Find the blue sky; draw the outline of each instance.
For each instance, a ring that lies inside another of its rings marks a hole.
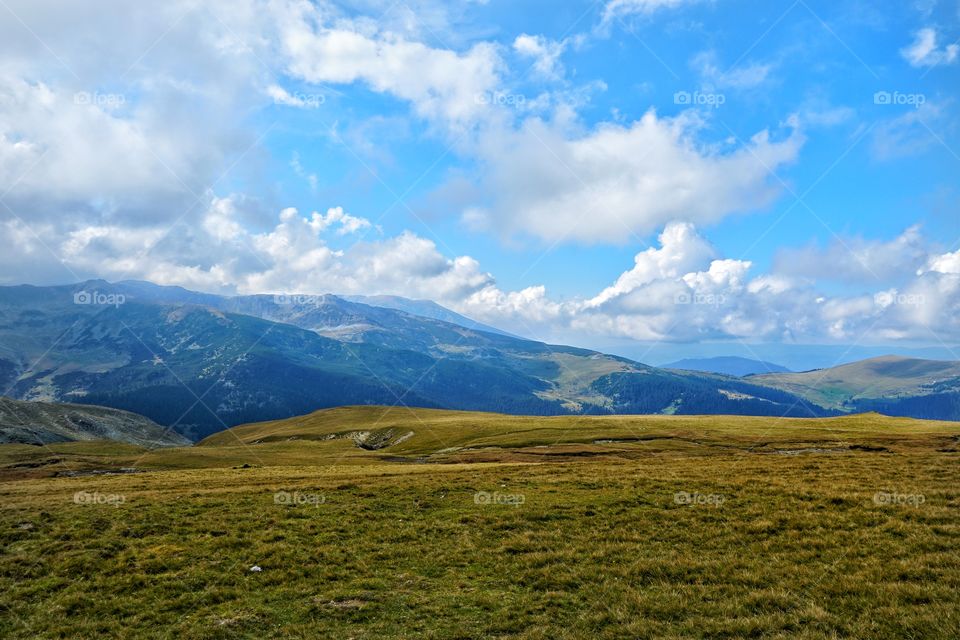
[[[742,140],[805,112],[824,121],[804,127],[806,141],[796,162],[775,172],[787,185],[771,206],[740,212],[704,229],[722,254],[751,259],[759,269],[768,269],[778,248],[806,243],[828,243],[837,233],[889,240],[918,222],[932,238],[960,238],[960,217],[948,201],[958,198],[958,161],[952,149],[958,139],[949,122],[959,74],[955,65],[912,67],[899,51],[912,41],[911,32],[936,23],[943,37],[957,33],[959,6],[937,3],[929,14],[908,3],[840,3],[702,2],[614,20],[607,36],[594,33],[603,6],[590,2],[568,3],[558,12],[553,2],[502,3],[470,4],[462,19],[467,35],[427,33],[426,43],[439,48],[493,41],[507,51],[519,33],[537,34],[552,40],[583,37],[583,42],[560,55],[565,77],[545,81],[532,70],[530,60],[514,55],[504,91],[530,102],[543,92],[585,90],[590,100],[578,112],[585,126],[638,119],[651,108],[664,116],[676,116],[689,107],[674,103],[675,92],[722,94],[723,105],[701,109],[707,123],[700,140],[720,141],[733,135]],[[326,100],[320,113],[290,114],[282,106],[261,115],[259,123],[266,126],[278,119],[291,130],[276,136],[278,193],[304,211],[323,206],[317,193],[381,223],[387,235],[410,229],[428,237],[437,233],[453,252],[473,255],[509,289],[542,282],[559,295],[573,297],[604,286],[617,276],[642,244],[655,242],[656,233],[645,233],[586,251],[572,243],[547,253],[531,271],[526,268],[550,245],[527,238],[515,245],[465,231],[451,213],[460,202],[432,212],[430,199],[451,171],[472,172],[471,160],[448,152],[447,140],[430,137],[429,123],[408,122],[409,105],[359,87],[334,87],[338,93],[295,83],[288,90],[319,93]],[[928,121],[933,133],[916,124],[908,139],[921,150],[892,157],[878,151],[878,129],[917,110],[911,105],[875,105],[876,91],[920,94],[947,112]],[[392,135],[387,125],[381,158],[362,156],[326,135],[330,127],[373,118],[397,119]],[[703,69],[706,64],[732,74],[769,66],[764,78],[752,86],[713,88]],[[319,180],[316,192],[282,161],[293,156]],[[393,201],[415,183],[405,199],[422,220]],[[812,187],[802,206],[795,197]],[[372,167],[385,184],[370,177]]]
[[[49,2],[11,2],[0,20],[0,178],[0,223],[17,248],[0,259],[0,281],[10,284],[136,278],[224,293],[281,292],[383,293],[428,298],[523,335],[667,357],[699,350],[748,353],[753,345],[889,346],[903,352],[932,346],[948,355],[960,337],[960,133],[958,129],[960,1],[907,2],[691,0],[360,2],[212,1],[170,3],[159,10],[108,2],[96,11]]]
[[[580,113],[585,125],[637,119],[653,107],[660,115],[675,116],[688,107],[674,102],[675,92],[713,92],[702,68],[708,64],[731,74],[769,66],[765,78],[752,86],[715,90],[725,103],[702,110],[709,123],[702,138],[720,140],[733,135],[744,141],[757,131],[775,126],[805,109],[830,122],[805,128],[806,141],[799,161],[776,172],[786,184],[781,199],[756,211],[745,211],[704,229],[722,254],[741,256],[767,270],[780,247],[829,242],[837,234],[891,239],[918,222],[932,238],[960,237],[960,218],[943,210],[956,189],[958,172],[949,127],[928,132],[918,124],[911,139],[924,151],[890,159],[876,149],[876,127],[916,109],[910,105],[874,105],[875,91],[921,94],[940,106],[954,99],[957,68],[912,67],[898,49],[910,43],[910,24],[916,31],[931,23],[956,27],[960,8],[941,3],[929,14],[906,3],[892,3],[868,16],[869,4],[735,2],[695,3],[641,17],[624,17],[609,25],[610,35],[593,34],[602,8],[591,3],[567,3],[560,12],[551,9],[557,3],[502,3],[470,4],[462,22],[476,37],[427,32],[427,44],[440,48],[491,40],[508,50],[518,34],[533,33],[554,40],[583,37],[584,41],[559,57],[566,77],[545,82],[522,57],[514,56],[508,91],[528,101],[545,92],[595,86]],[[431,210],[432,198],[451,171],[471,172],[471,160],[449,153],[446,141],[429,139],[429,124],[403,122],[409,110],[405,102],[363,90],[337,93],[300,84],[290,89],[324,96],[324,113],[291,119],[282,107],[263,115],[262,125],[281,119],[292,124],[291,135],[278,135],[274,152],[279,158],[298,156],[300,164],[319,179],[317,191],[283,164],[277,167],[278,191],[304,211],[318,207],[318,191],[381,223],[386,234],[411,229],[427,237],[437,234],[453,253],[474,255],[509,289],[541,282],[559,296],[574,297],[604,286],[629,264],[638,247],[655,241],[656,233],[643,233],[603,247],[562,246],[543,255],[549,245],[535,239],[511,243],[465,231],[447,212],[461,203],[452,202],[440,212]],[[342,119],[396,118],[405,138],[390,141],[392,159],[359,157],[343,144],[322,137]],[[417,215],[393,202],[415,182],[406,199]],[[803,205],[794,197],[812,187]],[[371,168],[384,182],[370,178]]]

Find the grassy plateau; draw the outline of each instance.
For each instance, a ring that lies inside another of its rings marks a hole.
[[[209,437],[194,447],[155,449],[103,442],[0,446],[0,637],[7,638],[694,638],[960,638],[960,424],[890,418],[869,414],[823,419],[664,416],[540,417],[352,406],[287,420],[242,426]]]

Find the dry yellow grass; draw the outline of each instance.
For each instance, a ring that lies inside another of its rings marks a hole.
[[[138,462],[144,473],[25,479],[0,482],[0,524],[0,637],[367,638],[956,638],[960,623],[960,471],[956,424],[888,420],[875,416],[793,424],[738,418],[628,418],[578,422],[443,413],[408,416],[418,428],[367,408],[305,418],[291,431],[259,425],[237,430],[240,439],[279,439],[258,444],[218,444],[146,454],[126,447],[55,454],[78,472]],[[380,450],[364,450],[345,434],[382,428],[417,432],[413,436]],[[0,451],[5,468],[28,459],[23,451]]]

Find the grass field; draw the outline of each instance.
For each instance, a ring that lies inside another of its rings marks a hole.
[[[75,442],[48,448],[0,446],[0,544],[0,638],[249,638],[956,638],[960,629],[960,425],[865,416],[817,420],[715,417],[522,418],[490,414],[350,408],[327,411],[288,421],[240,427],[190,448],[148,451],[124,445]]]

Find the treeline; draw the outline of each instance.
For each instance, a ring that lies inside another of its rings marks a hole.
[[[799,397],[784,391],[758,386],[735,380],[718,380],[714,378],[679,377],[668,374],[639,373],[615,373],[598,379],[592,386],[597,392],[612,398],[614,413],[660,413],[666,411],[689,415],[696,414],[729,414],[798,417],[819,417],[833,415],[837,413],[809,403]],[[738,399],[723,394],[721,390],[753,397]]]
[[[910,417],[924,419],[956,421],[960,419],[960,393],[939,393],[922,396],[882,399],[858,400],[853,405],[855,412],[862,412],[873,411],[891,416]]]

